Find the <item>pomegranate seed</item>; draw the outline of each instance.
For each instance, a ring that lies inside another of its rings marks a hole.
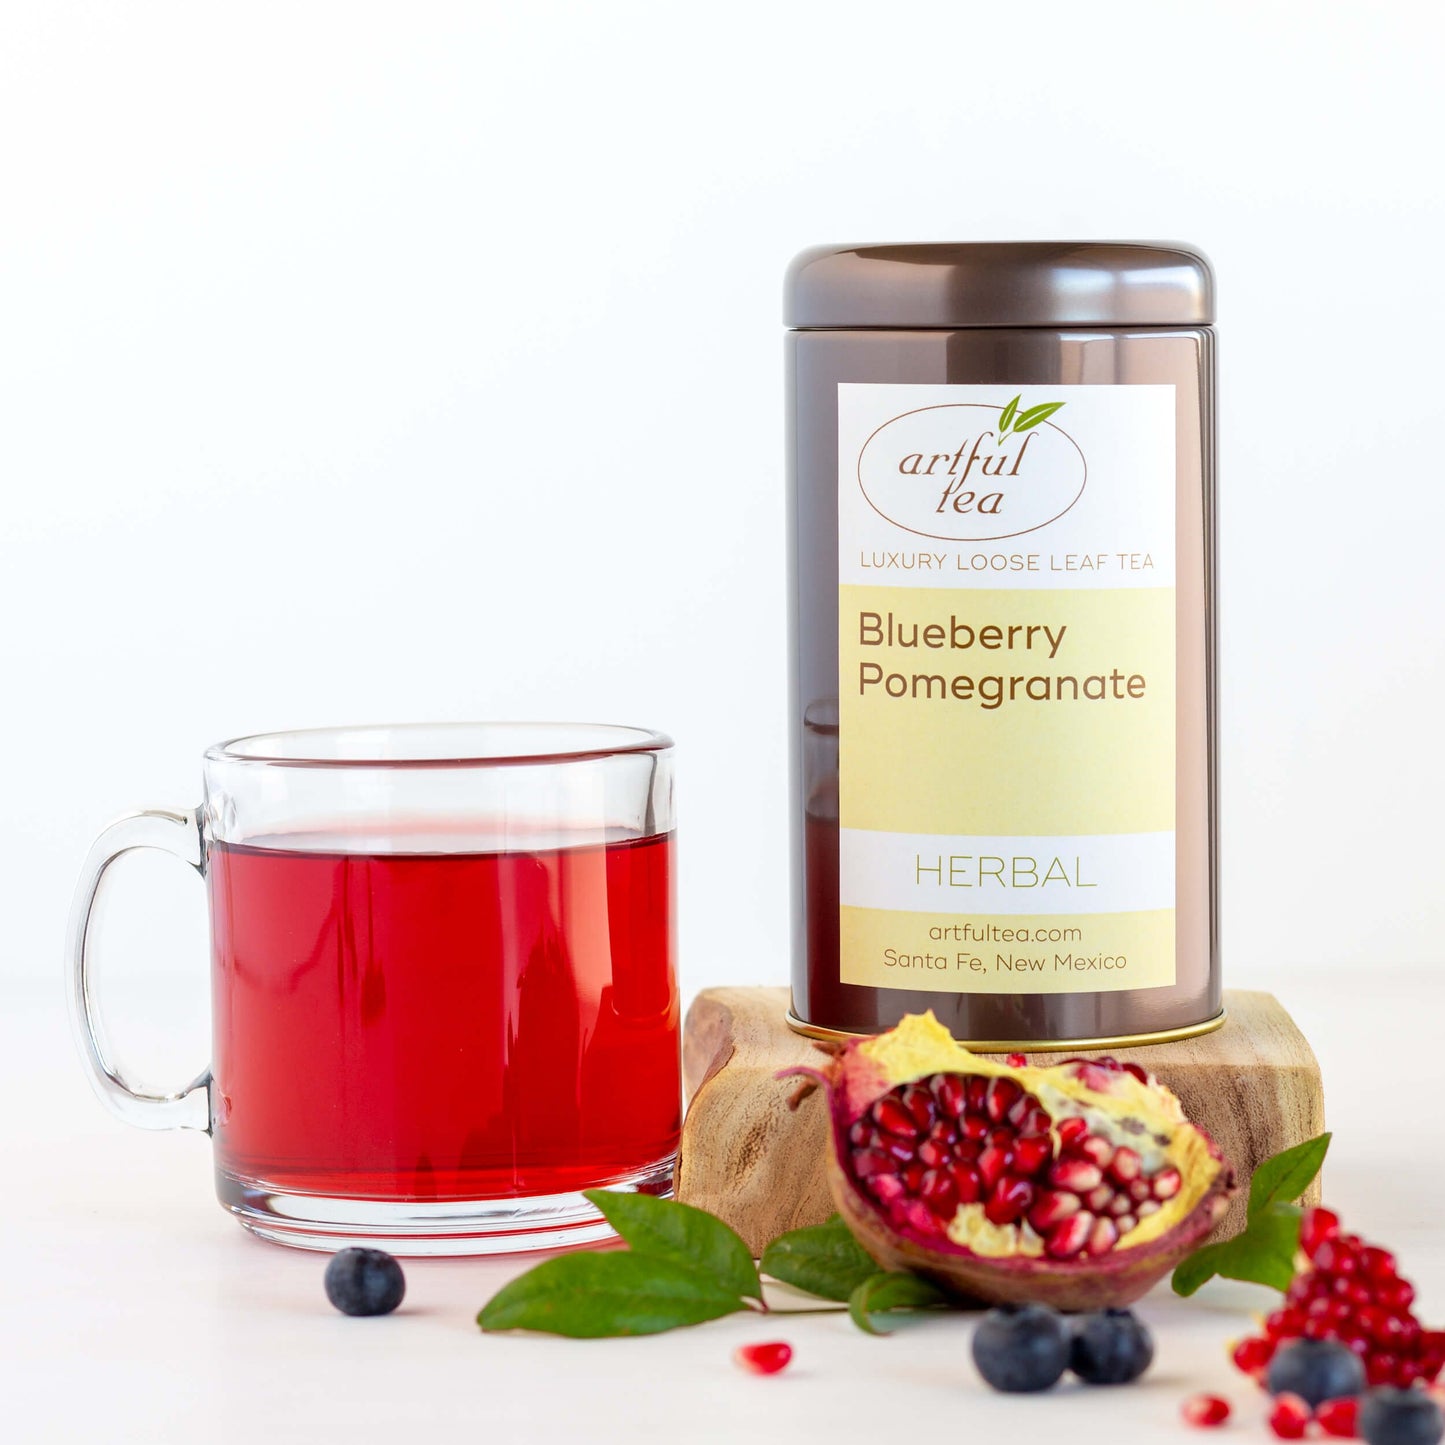
[[[1061,1143],[1066,1147],[1077,1143],[1088,1134],[1088,1122],[1082,1117],[1073,1116],[1060,1121],[1057,1126],[1057,1130]]]
[[[1158,1201],[1150,1199],[1139,1203],[1135,1211],[1139,1218],[1143,1220],[1159,1210],[1161,1206]]]
[[[958,1190],[950,1173],[942,1169],[931,1169],[924,1177],[921,1189],[921,1197],[934,1214],[945,1220],[951,1219],[956,1212],[958,1200]]]
[[[906,1224],[919,1233],[932,1236],[941,1232],[941,1227],[933,1213],[920,1199],[906,1199],[898,1210]]]
[[[966,1108],[969,1113],[982,1113],[989,1080],[981,1075],[972,1075],[967,1079],[966,1088]]]
[[[904,1184],[909,1193],[915,1194],[920,1191],[926,1170],[923,1164],[915,1162],[905,1166],[900,1174]]]
[[[921,1131],[912,1114],[896,1096],[888,1095],[878,1101],[873,1108],[873,1117],[878,1126],[886,1132],[900,1138],[912,1139],[917,1137]]]
[[[1428,1361],[1445,1361],[1445,1331],[1424,1331],[1420,1338],[1420,1350],[1422,1358]]]
[[[1316,1409],[1315,1418],[1325,1434],[1337,1438],[1354,1438],[1356,1434],[1358,1403],[1356,1397],[1324,1401]]]
[[[1005,1062],[1011,1067],[1020,1068],[1027,1066],[1027,1059],[1025,1055],[1020,1053],[1011,1053],[1006,1056]]]
[[[886,1135],[880,1135],[881,1149],[900,1163],[912,1162],[916,1155],[915,1146],[913,1142]]]
[[[1273,1341],[1265,1337],[1247,1337],[1234,1346],[1231,1357],[1236,1367],[1244,1373],[1258,1379],[1262,1379],[1264,1372],[1275,1352],[1276,1346]]]
[[[918,1151],[918,1159],[931,1170],[936,1169],[949,1163],[952,1158],[952,1152],[942,1144],[930,1138],[921,1145]]]
[[[1121,1239],[1136,1227],[1138,1222],[1133,1214],[1126,1214],[1119,1217],[1115,1222]]]
[[[1362,1272],[1370,1279],[1383,1283],[1392,1282],[1396,1277],[1396,1257],[1386,1250],[1374,1247],[1365,1247],[1361,1252],[1360,1257]]]
[[[976,1203],[982,1198],[984,1190],[982,1179],[977,1169],[966,1163],[956,1163],[950,1171],[959,1203],[964,1204]]]
[[[1274,1340],[1297,1337],[1300,1333],[1304,1322],[1303,1313],[1293,1309],[1284,1309],[1272,1313],[1265,1318],[1265,1335]]]
[[[1311,1317],[1306,1319],[1301,1331],[1302,1336],[1308,1339],[1323,1340],[1329,1338],[1332,1332],[1332,1327],[1329,1322],[1317,1317]]]
[[[1000,1126],[993,1129],[989,1135],[988,1142],[994,1147],[1007,1150],[1011,1155],[1016,1137],[1015,1132],[1007,1127]]]
[[[925,1085],[915,1084],[904,1092],[903,1101],[921,1130],[928,1131],[937,1121],[938,1115],[935,1101],[931,1092]]]
[[[998,1076],[990,1081],[985,1099],[985,1111],[994,1124],[998,1124],[1003,1122],[1012,1106],[1022,1093],[1021,1087],[1013,1079]]]
[[[1370,1386],[1393,1384],[1399,1363],[1398,1358],[1389,1352],[1378,1352],[1365,1359],[1367,1379]]]
[[[1128,1195],[1133,1202],[1141,1204],[1152,1200],[1152,1183],[1148,1180],[1141,1178],[1130,1183],[1128,1187]]]
[[[1409,1282],[1404,1280],[1397,1280],[1392,1283],[1380,1286],[1375,1293],[1375,1297],[1383,1308],[1396,1312],[1408,1310],[1415,1297],[1415,1290]],[[1368,1292],[1362,1284],[1358,1287],[1368,1296]]]
[[[1131,1075],[1141,1083],[1147,1086],[1151,1084],[1152,1076],[1141,1065],[1135,1062],[1127,1062],[1122,1064],[1123,1070]]]
[[[1343,1276],[1349,1276],[1358,1272],[1360,1263],[1358,1256],[1340,1239],[1327,1239],[1318,1246],[1313,1256],[1314,1267],[1322,1273]]]
[[[1077,1195],[1063,1191],[1045,1190],[1038,1195],[1037,1201],[1029,1213],[1029,1222],[1038,1233],[1045,1234],[1056,1225],[1078,1213],[1082,1207]]]
[[[1132,1208],[1131,1202],[1125,1195],[1115,1195],[1108,1203],[1106,1212],[1112,1217],[1118,1220],[1130,1215]]]
[[[1121,1146],[1115,1150],[1109,1165],[1109,1173],[1116,1182],[1122,1185],[1127,1185],[1140,1178],[1142,1170],[1142,1161],[1137,1152],[1125,1146]]]
[[[1075,1146],[1076,1152],[1094,1163],[1102,1169],[1106,1169],[1112,1161],[1114,1153],[1113,1147],[1105,1138],[1096,1135],[1086,1137]]]
[[[1056,1160],[1048,1172],[1049,1182],[1057,1187],[1067,1189],[1082,1195],[1096,1188],[1102,1181],[1102,1171],[1095,1165],[1083,1159],[1069,1157]]]
[[[1153,1193],[1156,1199],[1163,1201],[1173,1198],[1182,1186],[1182,1176],[1178,1169],[1170,1167],[1160,1171],[1153,1179]]]
[[[933,1078],[933,1091],[943,1113],[955,1120],[965,1112],[966,1092],[963,1078],[955,1074],[938,1074]]]
[[[1324,1208],[1316,1207],[1307,1210],[1302,1218],[1300,1244],[1302,1251],[1313,1261],[1320,1245],[1337,1237],[1340,1230],[1340,1221],[1336,1214]]]
[[[1092,1256],[1102,1255],[1112,1250],[1118,1238],[1117,1226],[1110,1218],[1099,1218],[1096,1222],[1090,1234],[1086,1247],[1087,1253]]]
[[[868,1186],[876,1198],[885,1203],[893,1202],[901,1198],[905,1192],[903,1181],[893,1174],[883,1174],[870,1179]]]
[[[978,1163],[979,1172],[985,1184],[992,1189],[1004,1175],[1011,1161],[1008,1151],[991,1146],[983,1150]]]
[[[1010,1108],[1006,1117],[1006,1122],[1018,1129],[1027,1117],[1034,1111],[1038,1104],[1037,1099],[1029,1093],[1023,1093]]]
[[[1268,1417],[1268,1424],[1276,1436],[1283,1439],[1300,1439],[1304,1437],[1312,1416],[1311,1407],[1300,1397],[1289,1392],[1275,1396],[1273,1408]]]
[[[862,1179],[867,1179],[880,1174],[893,1173],[895,1162],[887,1155],[875,1150],[864,1150],[854,1155],[853,1164],[855,1174]]]
[[[985,1207],[985,1216],[996,1225],[1012,1224],[1022,1217],[1035,1200],[1035,1188],[1029,1181],[1006,1174],[994,1189]]]
[[[1104,1212],[1113,1201],[1115,1197],[1113,1189],[1107,1184],[1102,1184],[1097,1188],[1090,1191],[1084,1201],[1087,1207],[1096,1213]]]
[[[1047,1135],[1035,1135],[1018,1139],[1014,1147],[1013,1161],[1015,1169],[1021,1174],[1032,1175],[1038,1172],[1053,1156],[1053,1143]]]
[[[866,1119],[860,1119],[851,1126],[849,1133],[850,1143],[856,1147],[863,1148],[867,1147],[875,1141],[874,1132]]]
[[[1040,1135],[1049,1136],[1052,1128],[1052,1119],[1048,1112],[1041,1107],[1035,1106],[1020,1123],[1019,1128],[1020,1133],[1024,1135]]]
[[[953,1120],[945,1118],[940,1120],[933,1125],[929,1132],[929,1138],[939,1143],[951,1143],[957,1140],[958,1132]]]
[[[991,1127],[986,1119],[976,1114],[971,1114],[963,1120],[961,1127],[963,1137],[968,1140],[980,1143],[988,1137]]]
[[[1370,1304],[1375,1297],[1370,1287],[1362,1281],[1354,1279],[1336,1280],[1336,1293],[1357,1309]],[[1391,1310],[1399,1307],[1386,1298],[1382,1289],[1379,1299],[1380,1307]],[[1407,1309],[1414,1290],[1409,1290],[1409,1297],[1403,1302]]]
[[[964,1139],[958,1142],[954,1147],[954,1154],[957,1162],[969,1164],[976,1164],[983,1148],[977,1141]]]
[[[1073,1257],[1080,1253],[1087,1242],[1094,1225],[1094,1216],[1086,1211],[1081,1211],[1056,1227],[1046,1238],[1045,1249],[1050,1256],[1061,1259]]]
[[[793,1352],[790,1345],[781,1341],[739,1346],[734,1352],[733,1359],[741,1368],[758,1375],[772,1375],[784,1370],[791,1360]]]
[[[1231,1412],[1230,1404],[1221,1397],[1201,1394],[1186,1399],[1181,1406],[1181,1413],[1186,1423],[1198,1427],[1217,1427],[1229,1419]]]

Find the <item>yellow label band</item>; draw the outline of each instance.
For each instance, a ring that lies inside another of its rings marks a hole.
[[[883,910],[846,906],[840,910],[840,945],[843,982],[884,988],[954,993],[1021,994],[1108,992],[1169,986],[1175,982],[1175,909],[1123,913],[971,916]]]

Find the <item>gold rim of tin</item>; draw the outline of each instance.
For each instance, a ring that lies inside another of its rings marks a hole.
[[[1226,1022],[1227,1011],[1222,1009],[1219,1014],[1200,1024],[1156,1032],[1062,1041],[1031,1042],[1027,1041],[977,1041],[957,1040],[961,1045],[976,1053],[1003,1053],[1012,1052],[1041,1053],[1138,1047],[1182,1041],[1216,1031]],[[844,1042],[878,1035],[828,1029],[800,1021],[790,1008],[785,1016],[789,1027],[805,1037],[830,1042]]]

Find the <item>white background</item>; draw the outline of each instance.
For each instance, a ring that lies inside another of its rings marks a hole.
[[[0,7],[0,660],[6,825],[0,843],[4,971],[53,980],[67,895],[90,835],[128,806],[195,801],[201,747],[245,730],[369,720],[560,717],[642,722],[679,739],[684,983],[784,978],[787,915],[781,272],[795,250],[821,239],[1186,238],[1210,253],[1220,278],[1225,958],[1235,985],[1268,970],[1440,964],[1441,701],[1442,374],[1441,13],[1427,5],[803,3],[710,7],[663,4],[10,4]],[[199,970],[200,889],[162,860],[115,947],[148,967]]]
[[[419,1266],[411,1278],[421,1334],[334,1335],[309,1261],[248,1242],[210,1203],[203,1140],[131,1136],[89,1099],[58,1018],[60,937],[71,883],[92,833],[128,806],[195,801],[203,745],[248,730],[366,720],[567,717],[658,725],[681,743],[683,984],[784,979],[787,915],[781,273],[794,251],[816,241],[1041,237],[1187,239],[1210,253],[1220,275],[1225,957],[1230,983],[1276,985],[1320,1044],[1342,1129],[1330,1188],[1416,1258],[1436,1321],[1445,1278],[1422,1183],[1386,1172],[1420,1151],[1353,1103],[1360,1030],[1383,1060],[1398,1020],[1441,961],[1442,520],[1442,11],[1422,3],[977,3],[973,0],[773,3],[88,4],[0,0],[0,987],[10,1299],[0,1356],[16,1438],[235,1438],[326,1439],[329,1421],[389,1438],[426,1420],[506,1438],[576,1438],[593,1418],[631,1419],[628,1438],[749,1434],[897,1415],[886,1387],[840,1414],[843,1385],[891,1357],[894,1386],[926,1384],[921,1412],[987,1412],[955,1332],[888,1356],[824,1342],[836,1321],[798,1322],[802,1394],[760,1397],[722,1364],[731,1325],[655,1346],[479,1345],[468,1319],[502,1267]],[[135,991],[116,1029],[155,1075],[193,1073],[205,1049],[202,890],[168,859],[128,865],[106,952]],[[1181,1324],[1154,1392],[1129,1396],[1138,1439],[1170,1417],[1184,1390],[1223,1383],[1219,1346],[1245,1319],[1222,1295]],[[1079,1438],[1117,1438],[1119,1402],[1049,1405]],[[1386,966],[1397,977],[1366,1015],[1351,993]],[[1011,1405],[988,1430],[1025,1426]],[[177,1008],[148,1007],[167,980]]]

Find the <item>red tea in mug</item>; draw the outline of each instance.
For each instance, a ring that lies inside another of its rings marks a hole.
[[[680,1129],[679,1019],[672,959],[673,834],[624,841],[497,852],[368,852],[312,837],[214,844],[207,864],[212,917],[214,1022],[213,1111],[218,1170],[283,1193],[436,1202],[558,1194],[621,1179],[674,1153]]]

